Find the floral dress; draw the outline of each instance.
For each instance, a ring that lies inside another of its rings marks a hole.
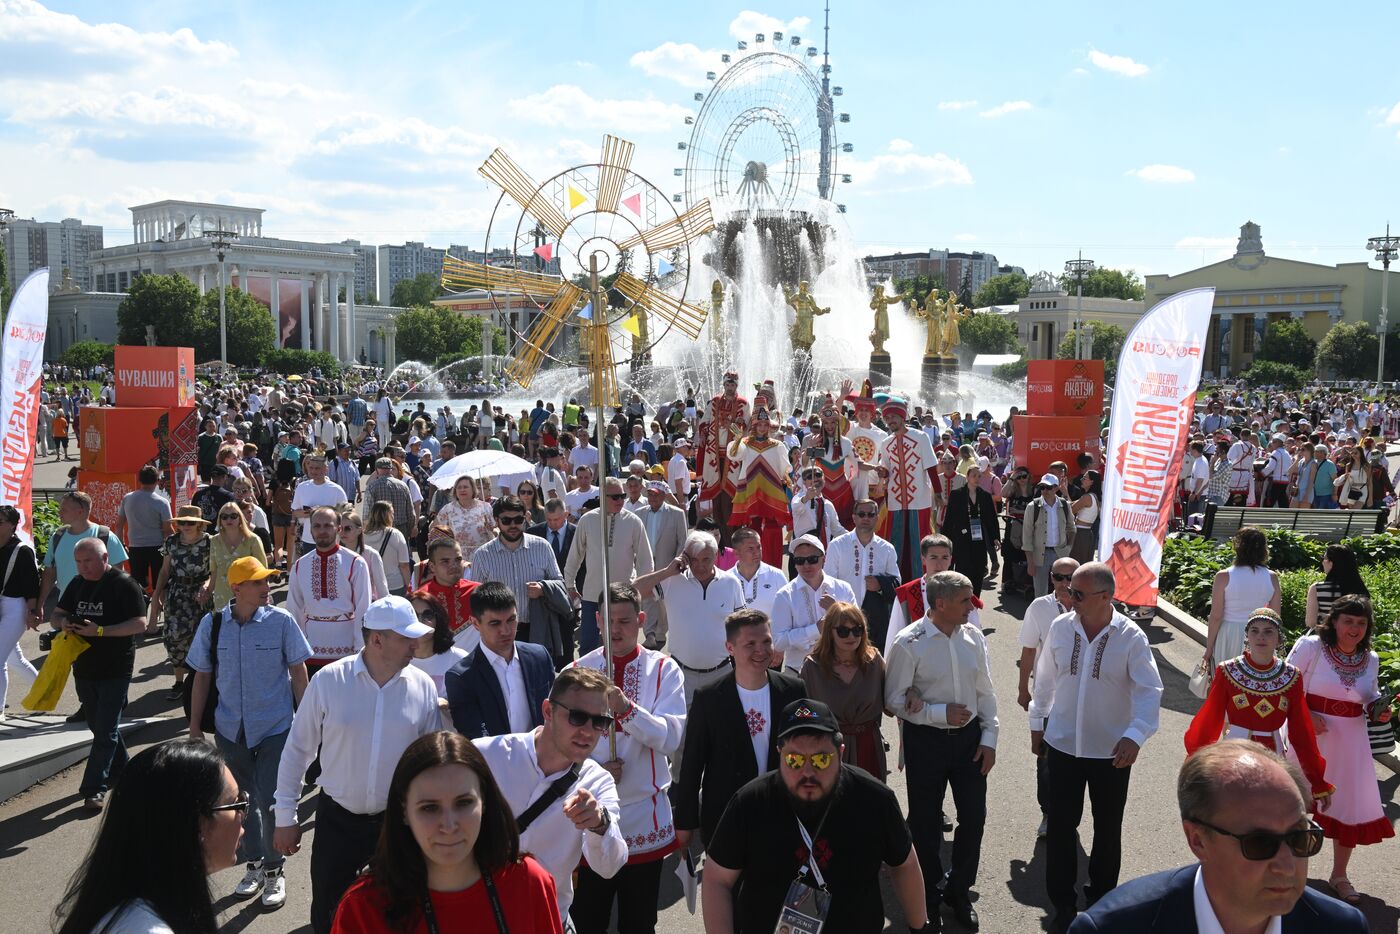
[[[197,595],[210,576],[210,551],[212,536],[204,533],[192,543],[184,543],[178,533],[166,540],[160,552],[170,560],[170,572],[162,602],[165,614],[164,640],[171,663],[179,668],[183,666],[198,623],[206,611],[197,601]]]
[[[473,552],[479,547],[495,537],[492,506],[483,500],[477,499],[468,507],[463,507],[457,502],[450,502],[442,507],[437,514],[437,524],[449,526],[453,530],[453,534],[461,549],[463,557],[469,560]]]

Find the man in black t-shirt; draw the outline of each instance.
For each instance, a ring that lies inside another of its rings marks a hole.
[[[778,738],[779,768],[750,781],[730,801],[710,842],[702,892],[705,928],[709,934],[772,934],[795,879],[831,894],[823,930],[845,934],[878,934],[886,927],[879,882],[880,866],[887,865],[894,888],[912,932],[940,931],[941,919],[927,914],[922,875],[910,834],[893,791],[866,772],[841,762],[842,738],[835,718],[825,703],[805,698],[789,703],[780,715]]]
[[[237,502],[237,497],[227,488],[230,484],[230,474],[226,466],[216,463],[211,469],[209,484],[198,489],[191,498],[192,505],[198,506],[205,520],[216,529],[218,513],[224,505]]]
[[[144,590],[129,574],[108,565],[106,546],[100,538],[85,538],[74,546],[74,559],[78,573],[60,595],[54,621],[64,630],[83,638],[90,646],[73,661],[74,684],[94,740],[79,790],[89,810],[101,810],[114,774],[124,768],[128,755],[118,727],[133,671],[135,651],[134,637],[146,630]]]

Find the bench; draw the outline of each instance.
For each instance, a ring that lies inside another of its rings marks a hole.
[[[1214,540],[1229,540],[1241,528],[1247,526],[1285,528],[1321,541],[1337,542],[1349,537],[1379,533],[1384,529],[1388,510],[1293,509],[1264,507],[1221,506],[1208,503],[1200,533],[1203,538]]]

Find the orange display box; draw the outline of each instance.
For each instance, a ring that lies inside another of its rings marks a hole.
[[[1056,461],[1066,462],[1072,476],[1076,473],[1075,458],[1082,452],[1098,453],[1099,421],[1098,416],[1046,416],[1026,415],[1016,417],[1013,449],[1016,465],[1030,468],[1033,482],[1046,472],[1050,464]]]
[[[187,347],[158,347],[118,345],[114,349],[114,383],[116,404],[121,407],[144,406],[156,406],[165,408],[190,406],[194,400],[195,386],[194,350]]]
[[[169,416],[170,409],[162,407],[114,407],[88,406],[80,409],[79,453],[81,469],[104,473],[118,473],[133,472],[156,459],[161,419]]]
[[[116,523],[118,508],[123,497],[138,487],[136,472],[108,473],[86,470],[79,470],[77,488],[92,498],[91,521],[110,527]]]
[[[1027,366],[1027,413],[1037,416],[1101,416],[1104,401],[1104,362],[1100,360],[1031,360]]]

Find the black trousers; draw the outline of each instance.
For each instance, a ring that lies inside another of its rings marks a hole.
[[[658,918],[657,902],[664,860],[658,859],[648,862],[624,865],[612,878],[603,878],[583,863],[579,867],[570,917],[578,934],[607,934],[615,899],[618,915],[617,934],[654,934]]]
[[[128,550],[128,564],[130,576],[147,592],[153,588],[164,560],[161,551],[161,546],[130,546]]]
[[[310,915],[313,934],[329,934],[337,907],[343,895],[369,860],[378,841],[383,814],[363,815],[348,811],[322,791],[318,798],[315,833],[312,849],[310,869],[312,893]]]
[[[974,719],[960,729],[948,730],[906,722],[902,724],[908,785],[919,792],[909,796],[908,823],[923,875],[927,902],[931,906],[937,906],[936,893],[943,880],[943,866],[941,854],[943,805],[946,789],[951,786],[957,818],[952,850],[952,862],[946,888],[947,893],[957,896],[965,895],[976,880],[986,815],[986,778],[973,758],[980,743],[981,730],[978,718]]]
[[[1264,505],[1276,507],[1287,508],[1289,504],[1288,487],[1287,481],[1279,482],[1275,482],[1271,481],[1269,487]]]
[[[1085,888],[1086,903],[1091,905],[1118,884],[1121,862],[1121,829],[1131,769],[1114,767],[1111,759],[1077,758],[1046,745],[1047,788],[1046,889],[1052,905],[1058,911],[1072,911],[1076,903],[1075,885],[1078,874],[1076,831],[1081,821],[1086,787],[1089,795],[1094,826],[1093,843],[1088,866],[1088,882]]]

